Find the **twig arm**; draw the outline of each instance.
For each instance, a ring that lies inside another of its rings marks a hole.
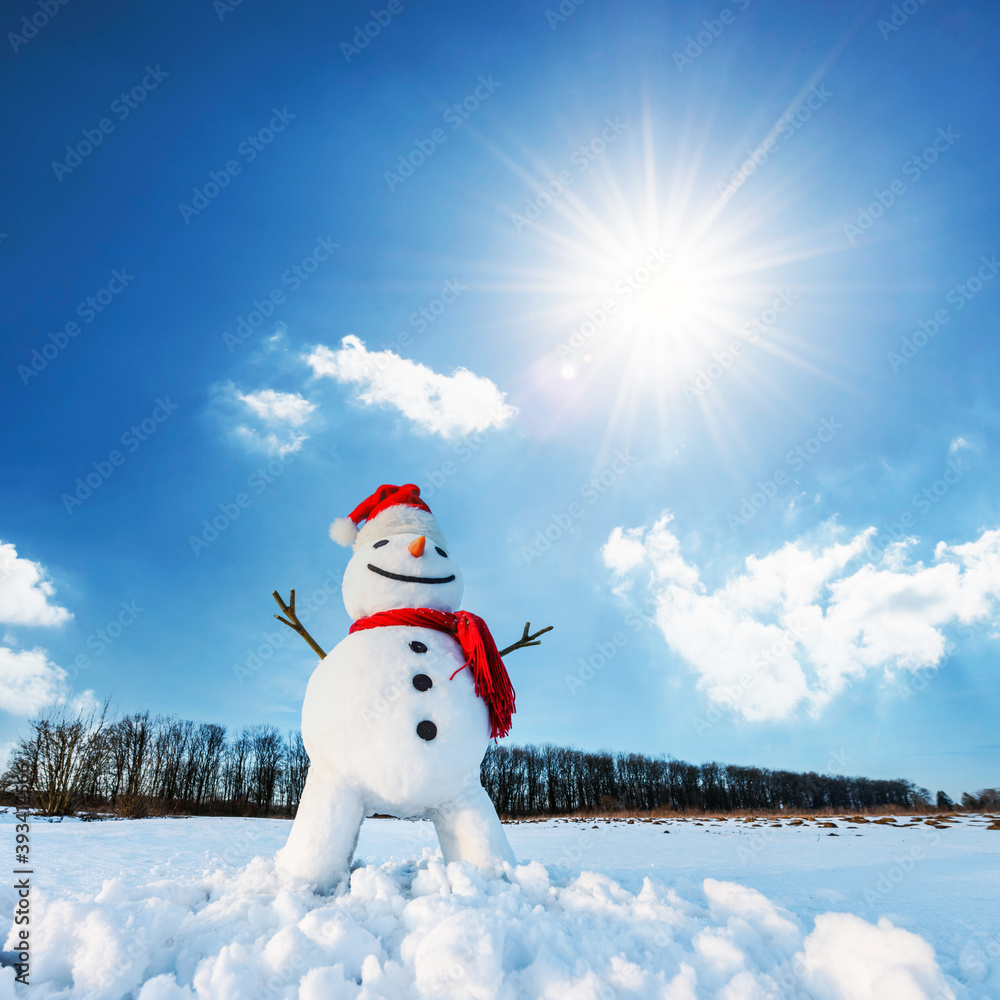
[[[529,646],[536,646],[541,644],[539,637],[545,633],[552,630],[555,626],[549,626],[529,635],[530,626],[530,622],[526,622],[524,628],[522,636],[518,641],[502,650],[499,651],[500,656],[502,657],[515,650]]]
[[[286,616],[274,615],[274,617],[296,631],[310,646],[322,660],[327,655],[300,622],[295,612],[295,592],[293,588],[290,593],[290,604],[286,604],[277,591],[273,591],[272,595]]]

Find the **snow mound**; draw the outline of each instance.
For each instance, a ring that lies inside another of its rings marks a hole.
[[[646,879],[638,892],[629,892],[604,873],[573,872],[532,862],[508,868],[505,879],[484,880],[471,865],[444,864],[427,849],[422,859],[357,867],[339,892],[325,897],[275,870],[272,859],[256,858],[239,871],[219,869],[187,883],[160,881],[136,888],[110,878],[95,897],[61,898],[40,890],[35,899],[31,998],[85,997],[89,1000],[209,1000],[406,1000],[421,998],[465,1000],[624,1000],[630,998],[745,1000],[792,997],[813,1000],[953,1000],[954,996],[926,940],[881,918],[876,925],[847,913],[821,913],[811,929],[755,889],[707,878],[692,900]],[[11,996],[12,969],[1,970],[0,997]]]

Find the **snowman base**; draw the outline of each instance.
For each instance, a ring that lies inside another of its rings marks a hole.
[[[394,810],[383,802],[374,805],[368,802],[362,792],[337,775],[310,770],[289,839],[276,856],[278,869],[307,881],[318,891],[329,892],[348,876],[364,818],[375,811],[403,819],[427,819],[434,823],[445,863],[460,861],[473,863],[486,875],[500,875],[505,863],[515,865],[516,861],[491,800],[482,787],[472,788],[453,799],[417,813]]]

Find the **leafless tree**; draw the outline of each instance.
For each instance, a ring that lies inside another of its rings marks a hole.
[[[0,781],[5,788],[18,788],[44,815],[55,816],[69,815],[87,805],[87,796],[100,781],[107,757],[106,728],[109,705],[79,714],[66,707],[56,708],[29,722],[29,734],[19,741],[8,769]]]

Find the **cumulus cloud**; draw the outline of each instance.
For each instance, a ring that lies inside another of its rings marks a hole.
[[[763,557],[748,556],[742,571],[711,591],[702,583],[700,569],[683,557],[679,540],[671,529],[672,515],[667,511],[650,527],[614,528],[602,550],[605,565],[615,573],[619,592],[643,587],[649,613],[671,649],[689,663],[699,675],[698,685],[714,703],[732,708],[750,720],[781,720],[803,707],[815,714],[853,680],[878,671],[884,676],[939,665],[949,647],[943,629],[950,625],[996,621],[1000,591],[1000,530],[984,531],[977,540],[960,545],[937,544],[931,564],[910,560],[907,542],[891,547],[877,566],[864,556],[874,527],[843,541],[836,524],[825,525],[828,538],[820,544],[796,540]]]
[[[36,648],[20,652],[0,645],[0,709],[12,715],[31,716],[47,706],[64,702],[67,698],[69,687],[66,671],[49,661],[45,649]]]
[[[316,410],[317,406],[298,393],[265,389],[243,393],[232,383],[228,383],[217,393],[221,401],[230,411],[235,406],[239,415],[230,432],[248,450],[283,456],[299,450],[310,435],[293,429],[304,425]]]
[[[346,336],[336,351],[320,344],[306,359],[316,377],[329,377],[339,382],[357,386],[357,398],[367,404],[392,406],[423,430],[449,438],[506,425],[517,413],[516,408],[505,403],[505,396],[492,381],[459,367],[452,375],[442,375],[419,363],[403,358],[388,350],[370,352],[356,336]]]
[[[268,389],[246,394],[236,391],[237,398],[244,403],[256,414],[268,423],[283,423],[293,427],[301,426],[317,407],[298,393],[289,393]]]
[[[0,541],[0,624],[36,626],[52,626],[59,625],[71,619],[72,615],[68,610],[50,601],[55,592],[41,564],[19,556],[14,545]]]
[[[71,691],[66,671],[49,660],[46,650],[36,647],[30,650],[16,650],[14,636],[7,631],[0,646],[0,711],[19,716],[30,716],[49,706],[66,703]],[[53,602],[54,588],[40,563],[18,556],[15,545],[0,541],[0,624],[45,627],[59,626],[74,617],[68,610]],[[93,693],[88,691],[76,696],[77,700],[88,697],[93,700]]]

